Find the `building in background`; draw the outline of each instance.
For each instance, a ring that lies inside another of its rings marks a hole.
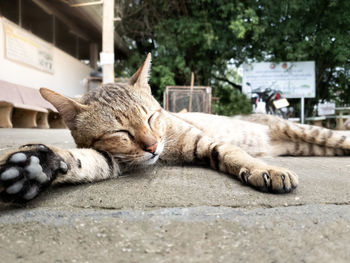
[[[97,69],[98,54],[101,50],[102,34],[102,6],[101,1],[83,0],[0,0],[0,7],[1,22],[0,29],[0,80],[14,84],[37,89],[41,87],[46,87],[72,97],[85,93],[86,82],[92,71]],[[127,47],[116,33],[115,40],[116,57],[125,57],[129,54]]]
[[[40,87],[46,87],[70,97],[76,97],[84,93],[88,88],[89,81],[93,72],[97,70],[98,59],[102,46],[102,1],[86,0],[0,0],[0,127],[5,128],[17,127],[22,128],[60,128],[65,127],[54,107],[43,99],[38,91]],[[121,38],[115,32],[114,39],[115,58],[126,58],[128,54],[128,48]]]

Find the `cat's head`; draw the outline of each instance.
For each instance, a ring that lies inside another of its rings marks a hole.
[[[126,165],[147,165],[156,162],[164,148],[164,136],[166,128],[164,117],[164,113],[158,102],[153,98],[148,82],[151,60],[150,53],[143,64],[138,70],[130,79],[128,83],[118,84],[108,84],[87,93],[80,100],[73,100],[48,89],[43,88],[39,89],[43,97],[54,105],[70,130],[75,141],[78,147],[83,148],[93,148],[109,152],[122,163]]]

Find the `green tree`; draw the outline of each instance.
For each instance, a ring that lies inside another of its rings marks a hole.
[[[333,90],[343,89],[345,97],[350,97],[350,93],[346,88],[349,84],[349,79],[345,77],[349,68],[350,58],[350,36],[349,32],[350,24],[350,1],[326,0],[289,0],[287,1],[255,1],[259,3],[254,8],[260,22],[265,29],[263,34],[260,34],[257,41],[248,41],[252,44],[251,49],[257,50],[261,54],[265,54],[263,60],[274,61],[303,61],[312,60],[316,62],[316,92],[317,96],[316,100],[309,100],[309,104],[314,103],[319,99],[329,99],[334,97]]]
[[[129,62],[121,61],[120,68],[124,68],[122,75],[134,70],[148,52],[152,51],[154,64],[151,82],[154,93],[160,97],[166,85],[188,85],[190,81],[190,72],[194,71],[197,85],[212,85],[215,96],[228,98],[227,91],[240,89],[240,83],[227,73],[232,64],[239,66],[244,62],[261,61],[297,61],[314,60],[316,64],[316,73],[317,99],[338,98],[339,103],[349,103],[350,95],[349,83],[350,33],[350,1],[330,0],[247,0],[243,1],[233,0],[201,0],[197,1],[175,0],[125,0],[120,8],[122,22],[117,24],[117,29],[124,37],[135,54]],[[221,99],[218,104],[223,104],[222,109],[227,105],[238,101]],[[342,100],[336,94],[342,94]],[[232,110],[225,113],[230,115]],[[310,104],[315,102],[309,100]]]

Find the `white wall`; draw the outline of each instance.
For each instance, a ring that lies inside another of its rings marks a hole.
[[[12,61],[5,58],[5,46],[3,27],[0,21],[0,79],[6,81],[16,84],[38,89],[41,87],[46,87],[68,96],[74,97],[82,94],[85,92],[84,83],[84,79],[88,77],[91,71],[91,68],[63,51],[55,47],[53,49],[53,64],[54,72],[53,74],[42,71],[24,64]]]

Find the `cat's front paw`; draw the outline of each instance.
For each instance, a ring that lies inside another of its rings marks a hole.
[[[22,147],[17,151],[5,157],[0,164],[0,195],[2,200],[6,202],[26,202],[35,198],[48,186],[52,183],[58,173],[66,173],[68,169],[67,165],[60,156],[56,154],[46,146],[41,144],[35,144],[33,145],[27,145]]]
[[[268,166],[263,168],[251,169],[242,168],[239,174],[239,178],[242,182],[251,186],[255,188],[260,191],[266,192],[279,193],[289,193],[297,187],[298,183],[298,176],[293,172],[287,169],[278,167]]]

